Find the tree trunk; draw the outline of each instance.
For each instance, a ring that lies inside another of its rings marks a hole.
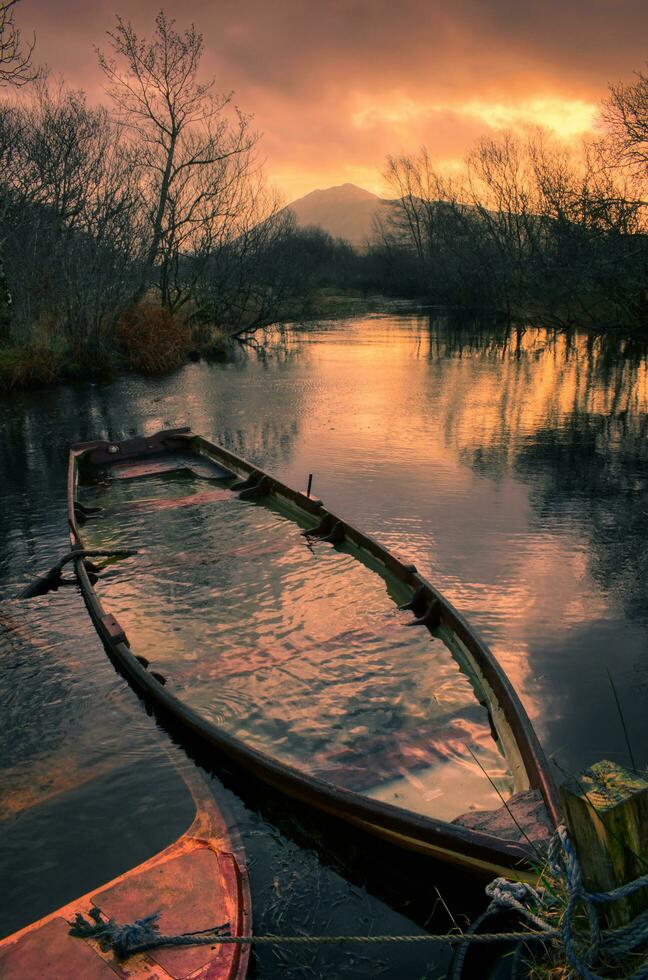
[[[133,296],[133,305],[138,304],[145,294],[150,284],[155,263],[157,259],[162,238],[162,226],[168,198],[176,146],[177,134],[173,134],[167,151],[167,157],[159,195],[151,241],[147,254],[139,284]]]
[[[10,290],[7,282],[4,263],[3,248],[3,244],[0,242],[0,346],[7,345],[11,338],[11,334],[13,302]]]

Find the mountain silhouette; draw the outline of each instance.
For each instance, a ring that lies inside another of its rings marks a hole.
[[[294,213],[298,227],[318,226],[336,238],[343,238],[356,247],[362,247],[375,236],[373,226],[375,217],[385,213],[391,202],[351,183],[346,183],[325,189],[318,189],[291,203],[286,207]]]

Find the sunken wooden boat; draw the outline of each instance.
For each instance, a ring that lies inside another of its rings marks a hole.
[[[240,847],[207,785],[198,774],[182,773],[197,810],[191,826],[179,839],[145,862],[0,941],[0,976],[5,980],[22,980],[39,977],[55,980],[84,977],[84,980],[154,978],[174,980],[189,976],[194,980],[244,980],[249,968],[250,945],[218,943],[217,939],[208,945],[162,946],[119,959],[112,949],[104,949],[99,938],[74,936],[70,931],[79,914],[90,923],[105,924],[112,919],[121,926],[158,912],[159,933],[168,937],[222,926],[222,935],[243,936],[251,935],[251,903],[248,879]]]
[[[403,848],[485,873],[533,877],[558,818],[557,795],[545,756],[519,698],[491,651],[450,602],[409,563],[325,508],[321,501],[291,488],[226,449],[182,428],[119,442],[98,441],[73,445],[69,455],[68,502],[72,551],[107,545],[96,530],[109,518],[112,489],[125,483],[153,486],[156,480],[182,479],[212,489],[170,499],[145,499],[132,506],[150,506],[162,519],[176,519],[193,502],[201,514],[182,528],[186,537],[199,525],[200,540],[210,542],[201,555],[190,552],[183,557],[196,570],[219,560],[231,578],[243,560],[266,572],[266,565],[284,562],[283,554],[261,544],[261,530],[245,553],[239,548],[225,554],[226,516],[214,533],[211,528],[221,508],[230,521],[242,513],[249,525],[263,509],[271,515],[270,530],[295,553],[297,539],[316,563],[311,593],[327,575],[326,554],[344,561],[333,570],[342,581],[359,566],[379,590],[390,606],[373,638],[378,645],[391,630],[399,632],[391,647],[402,662],[409,658],[421,664],[417,678],[406,686],[412,699],[431,679],[420,680],[431,639],[443,660],[449,703],[455,689],[469,690],[471,704],[461,705],[463,716],[449,710],[447,728],[429,735],[419,702],[404,746],[398,730],[398,712],[383,703],[373,742],[362,724],[354,727],[357,750],[353,759],[345,748],[326,763],[327,731],[308,741],[300,759],[282,750],[286,737],[263,741],[251,730],[227,724],[192,695],[201,685],[180,683],[181,656],[158,662],[155,652],[181,635],[172,618],[175,590],[139,599],[138,557],[132,559],[133,592],[122,611],[105,599],[103,577],[79,554],[73,564],[93,623],[116,666],[154,710],[284,794]],[[253,698],[259,676],[270,671],[282,626],[279,611],[234,658],[238,677],[253,691],[246,713],[263,713]],[[190,625],[212,615],[217,622],[183,654],[201,669],[216,657],[218,617],[224,593],[214,586],[177,620]],[[476,752],[456,735],[477,730],[477,745],[496,755],[506,776],[504,793],[487,772],[465,775]],[[373,671],[363,665],[362,631],[354,633],[356,671],[365,671],[354,705],[362,712],[373,688],[389,675],[390,661]],[[329,685],[338,684],[330,670],[319,670],[312,649],[308,688],[324,698],[325,710],[312,703],[311,715],[327,714],[332,699],[321,676],[328,671]],[[110,547],[137,547],[147,541],[131,540],[123,513],[116,507]],[[442,754],[444,740],[460,748],[452,767],[427,754],[426,739]],[[351,728],[345,701],[331,711],[338,733]],[[289,684],[304,683],[294,649],[288,678],[287,661],[280,665]],[[294,601],[277,605],[296,617],[311,598],[302,591]],[[454,784],[460,804],[453,813],[442,799]],[[478,776],[489,792],[476,804],[472,797]],[[241,630],[254,612],[240,606]],[[146,606],[139,627],[134,625],[133,610]],[[300,725],[315,724],[301,705]],[[435,693],[421,703],[434,707],[441,699]],[[281,704],[275,711],[275,728],[283,723]],[[221,665],[221,689],[225,699],[225,667]],[[176,546],[167,559],[171,564],[181,552]],[[285,716],[289,716],[291,697],[287,687]],[[380,785],[367,786],[373,770]],[[262,633],[265,645],[262,657],[257,648]],[[235,618],[237,606],[230,604],[227,615]],[[317,633],[316,615],[309,628]],[[292,580],[303,574],[297,565]],[[166,616],[161,630],[156,617]],[[380,744],[373,759],[371,744]],[[472,719],[480,712],[479,729]]]

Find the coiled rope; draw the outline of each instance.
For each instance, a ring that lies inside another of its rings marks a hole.
[[[593,970],[592,965],[599,959],[606,957],[617,962],[648,942],[648,910],[641,913],[625,926],[606,929],[601,928],[598,909],[601,905],[625,899],[648,886],[648,874],[608,892],[588,892],[583,885],[580,863],[565,827],[560,825],[551,840],[548,853],[548,869],[555,878],[564,882],[567,893],[567,903],[562,916],[561,928],[558,932],[542,915],[542,910],[560,906],[560,901],[547,889],[497,878],[486,887],[486,893],[491,899],[489,906],[471,926],[465,938],[465,944],[457,951],[452,978],[460,977],[469,945],[476,938],[474,932],[492,915],[502,910],[513,910],[542,932],[541,937],[555,941],[558,935],[567,961],[577,975],[587,980],[606,980]],[[627,976],[627,980],[648,980],[648,959],[638,970]],[[589,933],[577,929],[575,920],[580,909],[585,911],[589,925]]]
[[[648,909],[641,913],[626,925],[614,928],[601,929],[598,906],[628,898],[643,888],[648,887],[648,873],[609,892],[588,892],[583,885],[580,866],[575,851],[565,828],[561,825],[552,839],[549,851],[549,867],[552,873],[566,882],[568,897],[567,907],[563,917],[561,937],[567,960],[576,972],[586,980],[605,980],[591,969],[592,963],[604,956],[618,960],[636,951],[638,947],[648,942]],[[585,944],[582,938],[580,944],[586,947],[579,953],[578,940],[574,928],[574,918],[580,907],[585,909],[589,923],[589,935]],[[638,970],[628,976],[628,980],[648,980],[648,960]]]

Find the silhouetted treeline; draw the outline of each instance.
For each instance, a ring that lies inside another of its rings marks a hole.
[[[602,113],[606,129],[601,138],[583,141],[577,151],[553,142],[542,130],[521,137],[508,133],[479,141],[467,158],[463,172],[450,178],[436,169],[425,147],[416,154],[389,158],[385,176],[393,192],[393,209],[377,228],[377,241],[368,255],[386,290],[404,295],[423,296],[436,303],[501,311],[517,319],[557,325],[590,325],[648,329],[648,77],[639,73],[634,84],[613,86]]]
[[[139,37],[121,17],[109,37],[111,52],[98,56],[111,101],[108,108],[89,106],[84,93],[40,77],[23,100],[0,104],[0,343],[0,382],[11,385],[49,377],[57,371],[103,370],[115,357],[154,372],[179,364],[190,349],[210,349],[241,329],[301,311],[332,258],[332,244],[324,235],[296,230],[293,217],[264,186],[256,153],[258,138],[248,117],[199,76],[204,41],[193,27],[182,33],[160,12],[152,39]]]

